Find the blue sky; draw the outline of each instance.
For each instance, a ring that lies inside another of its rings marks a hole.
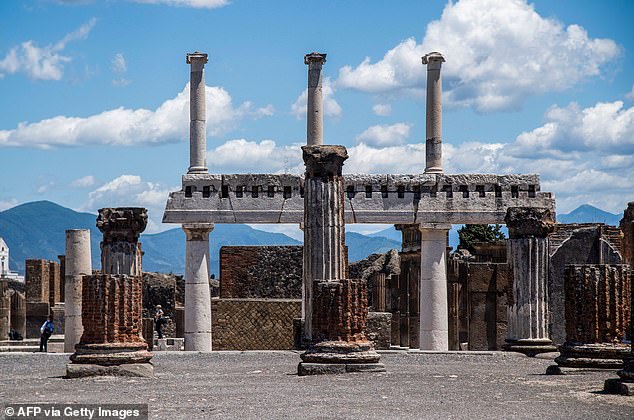
[[[325,52],[325,142],[349,147],[346,172],[403,173],[421,172],[424,167],[424,99],[425,73],[419,56],[434,49],[445,54],[443,131],[445,172],[541,173],[543,191],[555,191],[559,212],[569,212],[584,202],[618,214],[634,197],[634,3],[628,1],[522,1],[518,0],[402,1],[325,1],[321,2],[216,0],[0,1],[0,210],[28,201],[47,199],[84,212],[105,206],[140,205],[150,208],[150,232],[170,228],[159,223],[168,192],[179,188],[180,177],[188,165],[187,52],[204,51],[211,57],[206,67],[208,106],[208,160],[210,172],[302,172],[300,145],[305,142],[305,102],[306,70],[302,55],[312,51]]]

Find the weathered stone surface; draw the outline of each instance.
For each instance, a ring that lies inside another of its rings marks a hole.
[[[365,334],[368,310],[367,305],[367,291],[365,283],[359,280],[343,279],[337,281],[313,281],[312,300],[315,309],[312,313],[312,339],[317,342],[324,341],[363,342],[367,340]]]
[[[49,302],[50,266],[49,261],[42,259],[27,259],[25,263],[26,268],[25,270],[26,298],[28,302]]]
[[[366,332],[368,340],[372,342],[375,349],[380,350],[386,350],[390,348],[391,340],[391,322],[392,314],[388,312],[374,312],[370,311],[368,314]]]
[[[11,296],[11,312],[10,327],[23,337],[26,338],[26,299],[23,293],[14,290]]]
[[[138,241],[140,235],[147,225],[147,209],[138,207],[124,207],[120,208],[100,208],[97,220],[97,226],[103,234],[103,239],[101,243],[101,263],[102,271],[107,274],[119,274],[142,275],[142,254],[141,245]]]
[[[426,162],[425,173],[442,173],[442,85],[441,68],[442,64],[445,60],[441,53],[437,52],[431,52],[422,57],[422,64],[427,65],[426,113]]]
[[[634,202],[629,202],[628,205],[620,222],[620,228],[623,234],[623,255],[624,263],[628,264],[632,267],[634,267]]]
[[[107,366],[95,364],[85,364],[69,363],[66,367],[66,378],[80,378],[100,376],[115,376],[124,377],[147,378],[154,378],[154,366],[150,363],[139,363],[116,365],[111,365]]]
[[[295,348],[293,325],[293,319],[301,317],[301,299],[213,299],[211,305],[212,321],[213,350],[287,350]]]
[[[87,229],[79,230],[66,230],[64,269],[65,277],[65,325],[64,348],[64,352],[73,352],[75,346],[80,340],[83,332],[82,315],[82,305],[83,275],[88,275],[92,274],[92,263],[90,241],[90,231]]]
[[[304,63],[309,66],[308,75],[307,104],[307,145],[319,145],[323,144],[323,108],[322,85],[322,78],[321,73],[323,64],[326,62],[326,54],[313,52],[304,56]]]
[[[554,230],[554,221],[550,210],[546,208],[518,207],[510,207],[505,218],[505,222],[509,231],[509,237],[512,239],[530,237],[544,238]]]
[[[143,363],[148,362],[154,356],[147,349],[147,345],[145,341],[139,342],[114,342],[95,344],[86,344],[80,343],[76,345],[75,352],[70,356],[70,360],[74,363],[83,364],[96,364],[105,366],[126,364]]]
[[[143,274],[143,317],[153,318],[157,305],[161,305],[165,317],[168,321],[163,327],[164,336],[171,337],[175,336],[176,322],[176,316],[175,307],[183,305],[184,297],[184,280],[183,276],[172,274],[145,272]]]
[[[303,246],[225,246],[220,249],[220,298],[302,298],[302,280]]]
[[[205,53],[196,52],[187,54],[185,63],[190,64],[190,165],[187,173],[203,173],[207,172],[206,150],[206,88],[204,74],[204,66],[208,61],[208,55]]]
[[[50,308],[48,302],[26,302],[26,338],[40,338],[40,328],[46,320],[50,313]]]

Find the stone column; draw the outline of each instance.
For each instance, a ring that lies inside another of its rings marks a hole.
[[[186,224],[182,227],[186,235],[186,259],[184,316],[185,320],[184,327],[185,351],[212,351],[211,312],[211,301],[209,283],[209,235],[215,224],[201,224]]]
[[[343,162],[349,157],[344,146],[303,146],[303,157],[306,167],[304,209],[304,261],[306,278],[304,280],[310,303],[306,310],[306,328],[310,342],[308,350],[301,355],[302,362],[298,366],[298,375],[371,371],[385,371],[384,365],[378,363],[380,358],[365,335],[368,310],[367,301],[367,290],[365,281],[346,279],[344,208],[344,187],[342,173]]]
[[[26,299],[24,294],[16,291],[15,290],[11,297],[11,319],[10,323],[11,329],[15,330],[19,334],[24,338],[26,338]]]
[[[64,352],[69,353],[74,352],[76,343],[79,343],[83,331],[82,320],[82,276],[92,274],[92,266],[90,240],[90,232],[88,229],[66,230],[65,265],[65,289],[64,296],[65,302],[64,313],[65,323]]]
[[[627,330],[630,316],[630,286],[629,265],[570,265],[566,266],[564,283],[565,295],[566,342],[559,348],[560,356],[555,359],[556,364],[547,369],[547,374],[562,374],[560,367],[585,368],[599,368],[618,369],[630,351],[630,346],[622,343]]]
[[[441,66],[445,59],[439,52],[432,52],[422,57],[422,63],[427,66],[426,112],[426,164],[425,173],[443,173],[442,162],[442,89]]]
[[[147,223],[147,210],[143,208],[124,207],[100,209],[96,225],[103,234],[101,245],[102,274],[84,276],[82,287],[82,315],[83,333],[80,341],[75,347],[75,353],[70,357],[71,363],[67,365],[67,376],[71,378],[107,375],[153,377],[153,367],[149,362],[152,356],[142,335],[142,304],[141,245],[138,240]],[[67,252],[67,271],[69,265]]]
[[[507,343],[502,347],[506,350],[520,352],[532,357],[539,353],[556,351],[549,336],[548,319],[548,297],[547,293],[549,260],[548,245],[549,241],[548,234],[554,230],[554,222],[548,209],[534,208],[512,207],[507,210],[505,220],[509,233],[509,237],[507,249],[507,259],[510,268],[512,281],[512,295],[509,299],[508,318]]]
[[[450,224],[420,224],[421,236],[421,246],[420,250],[421,258],[420,291],[420,325],[419,344],[421,350],[448,351],[448,317],[446,256],[448,231],[452,228]]]
[[[65,302],[65,255],[58,255],[60,271],[60,302]]]
[[[323,120],[322,87],[322,78],[321,73],[323,64],[326,62],[326,54],[313,52],[304,56],[304,61],[308,66],[308,84],[307,107],[307,145],[319,145],[323,144]]]
[[[204,66],[208,61],[208,55],[204,53],[195,52],[186,55],[186,63],[191,65],[190,82],[190,165],[187,173],[205,173],[208,171],[206,158],[206,89],[204,75]]]

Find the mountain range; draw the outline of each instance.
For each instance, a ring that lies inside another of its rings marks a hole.
[[[10,268],[23,274],[25,266],[25,258],[41,258],[57,261],[57,256],[65,253],[65,229],[89,229],[91,236],[91,248],[93,267],[100,268],[100,243],[102,235],[95,225],[96,214],[77,212],[48,201],[38,201],[23,204],[4,211],[0,212],[0,236],[4,238],[10,249]],[[144,271],[171,272],[181,274],[185,272],[185,234],[179,227],[159,233],[141,235],[141,241],[144,252],[143,267]],[[210,236],[210,271],[217,275],[219,271],[219,251],[222,246],[235,245],[302,245],[300,242],[281,233],[274,233],[258,230],[246,225],[217,224]],[[348,231],[346,237],[350,261],[356,261],[364,258],[373,253],[383,253],[393,248],[400,248],[400,238],[398,241],[383,237],[371,237]]]
[[[94,269],[100,267],[100,249],[101,233],[95,226],[96,214],[77,212],[48,201],[38,201],[23,204],[4,211],[0,212],[0,236],[4,238],[10,249],[10,268],[23,274],[25,258],[41,258],[53,260],[65,252],[65,229],[91,229],[91,250]],[[144,252],[143,267],[145,271],[171,272],[181,274],[185,271],[185,234],[179,227],[159,233],[141,235],[141,241]],[[281,233],[274,233],[258,230],[246,225],[217,224],[210,236],[210,272],[219,274],[219,251],[222,246],[235,245],[301,245],[301,242]],[[373,253],[382,253],[394,248],[401,249],[401,233],[392,227],[378,232],[366,235],[353,232],[346,232],[346,241],[350,262],[362,259]],[[586,204],[567,214],[561,214],[557,216],[558,223],[604,223],[617,226],[622,215],[610,213]],[[449,244],[456,249],[458,242],[457,231],[461,225],[454,225],[449,234]]]

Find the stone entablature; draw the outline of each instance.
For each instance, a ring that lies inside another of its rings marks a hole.
[[[507,207],[521,207],[544,208],[555,214],[555,194],[540,191],[539,175],[507,175],[473,174],[448,175],[438,174],[401,175],[381,174],[373,175],[357,174],[344,174],[345,223],[504,223]],[[186,174],[182,180],[182,190],[170,193],[163,219],[163,223],[205,222],[210,223],[303,223],[304,197],[304,177],[297,175],[243,174]]]

